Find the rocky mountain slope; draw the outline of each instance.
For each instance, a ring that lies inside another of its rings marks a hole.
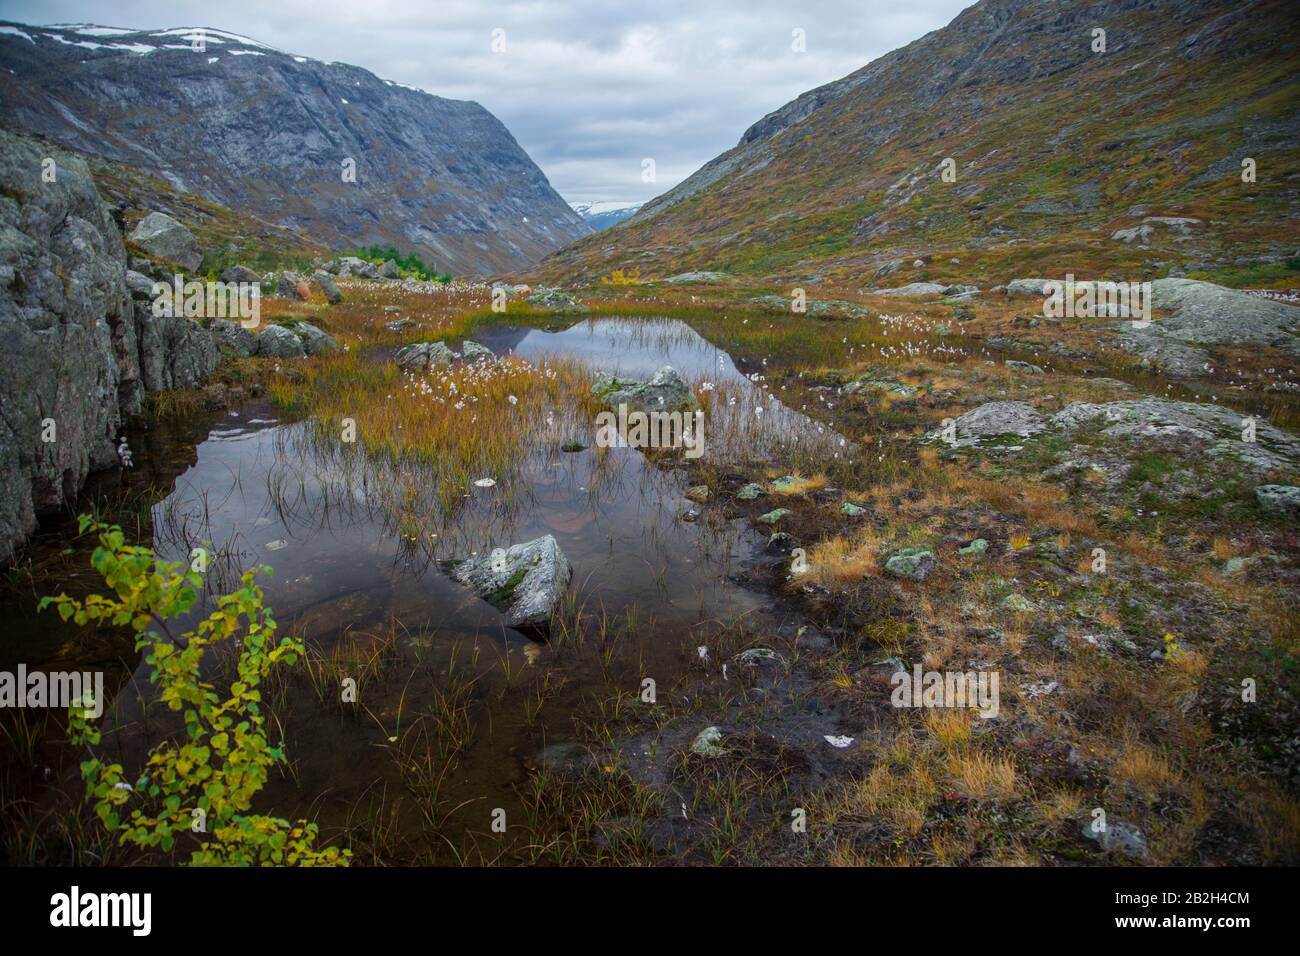
[[[415,253],[437,269],[461,273],[517,269],[589,231],[500,122],[476,103],[446,99],[381,79],[358,67],[289,55],[235,34],[185,28],[150,33],[82,25],[39,27],[0,23],[0,122],[12,129],[40,134],[64,146],[155,174],[182,190],[303,233],[338,250],[375,243]]]
[[[647,277],[703,268],[772,278],[888,283],[994,279],[1016,275],[1113,274],[1150,277],[1176,270],[1232,284],[1234,270],[1280,270],[1296,250],[1295,219],[1300,206],[1300,48],[1300,8],[1287,0],[980,0],[946,26],[836,82],[805,94],[751,126],[738,143],[614,230],[579,241],[544,262],[540,276],[588,280],[616,268],[640,268]],[[1254,159],[1255,182],[1243,182],[1244,159]]]

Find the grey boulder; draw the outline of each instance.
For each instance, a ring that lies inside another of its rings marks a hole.
[[[455,580],[470,587],[483,598],[504,612],[507,625],[513,627],[542,627],[548,624],[567,587],[572,574],[572,568],[552,534],[537,539],[451,564],[451,575]]]
[[[396,357],[400,367],[407,370],[423,370],[450,365],[455,358],[455,354],[444,342],[425,342],[406,346],[398,350]]]
[[[311,323],[299,320],[284,323],[284,327],[290,330],[301,342],[306,355],[310,356],[337,349],[337,343],[330,335]]]
[[[1256,497],[1261,509],[1267,513],[1287,515],[1294,517],[1300,517],[1300,487],[1274,484],[1256,487]]]
[[[630,411],[653,412],[691,411],[698,408],[698,403],[687,382],[671,366],[663,366],[648,381],[622,380],[608,374],[598,376],[592,387],[592,392],[612,408],[625,404]]]
[[[220,276],[220,281],[228,283],[254,283],[260,285],[261,277],[252,269],[242,265],[233,265],[224,270]]]
[[[486,361],[491,362],[496,360],[496,355],[489,348],[471,340],[465,340],[462,345],[462,356],[464,360],[468,362],[479,361]]]
[[[192,273],[202,262],[202,254],[195,238],[188,228],[173,218],[161,212],[153,212],[144,218],[131,233],[130,240],[143,249],[151,256],[179,264]]]
[[[313,276],[313,281],[326,297],[327,301],[331,304],[340,304],[343,300],[343,296],[333,278],[329,273],[319,269]]]
[[[219,350],[227,351],[240,356],[251,356],[257,349],[257,337],[248,329],[233,320],[217,319],[209,323],[208,330]]]
[[[291,329],[277,325],[269,325],[258,334],[257,341],[256,354],[264,357],[280,359],[302,358],[307,354],[302,341]]]

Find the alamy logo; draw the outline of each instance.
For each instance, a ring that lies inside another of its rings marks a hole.
[[[1049,280],[1043,286],[1043,315],[1048,318],[1133,318],[1140,327],[1149,326],[1151,315],[1151,282],[1134,283],[1102,281],[1075,281],[1073,274],[1067,274],[1065,281]]]
[[[99,718],[103,712],[103,672],[58,672],[28,671],[25,664],[19,664],[16,672],[0,671],[0,707],[31,708],[54,708],[65,709],[72,706],[84,706],[86,718]]]
[[[689,412],[676,411],[670,412],[629,410],[625,402],[617,405],[617,412],[606,410],[596,415],[597,432],[595,440],[598,447],[607,448],[620,447],[667,449],[684,448],[684,458],[697,459],[703,454],[704,426],[704,413],[700,410]]]
[[[237,319],[246,329],[256,329],[260,323],[261,284],[253,282],[202,282],[192,279],[187,281],[177,273],[172,283],[154,282],[151,292],[153,297],[152,314],[156,317],[184,316],[190,318],[219,319]]]
[[[151,893],[82,893],[75,884],[68,893],[56,893],[51,898],[50,925],[56,927],[131,927],[134,937],[148,936],[151,931]]]
[[[995,671],[940,672],[936,671],[923,672],[921,665],[916,664],[912,673],[902,670],[895,671],[891,679],[894,689],[891,695],[891,704],[896,707],[968,708],[975,707],[983,718],[997,717],[999,710],[999,674]]]

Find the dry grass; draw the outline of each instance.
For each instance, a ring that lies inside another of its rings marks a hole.
[[[954,755],[950,769],[951,778],[959,790],[972,799],[981,801],[990,800],[1009,800],[1015,795],[1017,776],[1014,763],[1010,758],[987,754],[975,750]]]

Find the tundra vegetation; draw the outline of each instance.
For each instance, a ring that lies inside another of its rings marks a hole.
[[[168,536],[162,490],[128,480],[96,492],[75,546],[33,551],[7,575],[10,602],[68,584],[69,655],[113,646],[105,615],[135,632],[145,653],[165,662],[185,646],[186,667],[156,666],[161,693],[119,690],[102,732],[78,720],[6,718],[4,843],[8,860],[26,862],[275,860],[307,863],[886,864],[1289,863],[1300,853],[1300,802],[1296,798],[1297,552],[1294,515],[1262,506],[1256,487],[1296,484],[1297,370],[1267,348],[1220,346],[1204,379],[1172,380],[1114,345],[1097,319],[1026,323],[1018,301],[989,294],[956,303],[819,290],[856,308],[830,320],[753,304],[789,290],[718,283],[607,282],[579,292],[588,313],[567,317],[515,295],[499,313],[485,285],[404,286],[343,279],[344,302],[267,300],[272,322],[311,321],[339,348],[295,360],[225,356],[214,391],[157,396],[149,413],[156,422],[183,421],[259,388],[301,433],[320,474],[360,481],[390,529],[428,562],[464,554],[473,536],[457,525],[480,475],[494,476],[502,515],[527,509],[521,474],[567,461],[564,447],[591,446],[594,371],[566,354],[533,361],[506,355],[405,370],[392,358],[404,345],[463,341],[498,326],[559,330],[614,315],[635,323],[677,318],[729,355],[760,396],[812,421],[821,438],[769,442],[738,425],[755,400],[735,383],[693,374],[690,385],[709,422],[707,452],[697,460],[647,450],[646,499],[675,495],[708,530],[740,522],[759,547],[733,574],[763,610],[664,630],[652,602],[611,606],[573,582],[543,633],[522,644],[491,635],[452,643],[400,615],[336,624],[329,639],[287,633],[279,645],[251,574],[230,553],[228,574],[199,580],[126,543]],[[231,708],[248,710],[258,770],[218,824],[226,842],[194,850],[186,797],[117,766],[169,766],[199,745],[213,762],[243,746],[214,723]],[[1130,404],[1145,397],[1227,409],[1233,422],[1253,415],[1270,458],[1213,458],[1192,426],[1115,434],[1106,418],[1060,417],[1065,408]],[[891,707],[895,672],[996,670],[1002,676],[1000,710]],[[149,621],[191,588],[217,603],[209,626],[230,642],[182,641],[151,636]],[[1043,427],[949,443],[937,437],[944,423],[994,403],[1021,403]],[[99,535],[94,567],[121,583],[107,562],[128,562],[149,586],[104,605],[75,566]],[[188,745],[158,706],[172,699],[209,722]],[[623,480],[603,449],[591,448],[593,482]],[[340,766],[330,755],[346,741],[368,749],[364,765]],[[71,779],[86,745],[112,751],[82,767],[91,799]],[[1101,807],[1117,837],[1103,840],[1087,826]],[[158,799],[162,807],[118,816],[133,799]],[[498,740],[510,740],[509,759],[483,757]]]

